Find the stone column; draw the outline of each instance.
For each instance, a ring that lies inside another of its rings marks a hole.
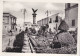
[[[38,15],[34,13],[32,14],[33,16],[33,24],[36,24],[36,15]]]

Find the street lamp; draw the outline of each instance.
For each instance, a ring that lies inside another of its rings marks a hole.
[[[25,8],[20,11],[23,12],[24,18],[24,24],[25,22],[25,16],[26,12],[27,12]]]
[[[23,12],[24,19],[23,26],[23,30],[25,30],[25,19],[26,9],[25,8],[20,11]]]
[[[47,10],[45,13],[46,15],[47,13],[47,25],[48,23],[49,20],[48,19],[49,13],[51,14],[51,12]]]

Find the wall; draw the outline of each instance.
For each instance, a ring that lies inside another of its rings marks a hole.
[[[16,20],[15,21],[14,23],[13,20],[13,19],[17,19],[15,18],[17,17],[15,17],[12,15],[8,13],[3,13],[3,32],[4,36],[6,33],[7,35],[10,30],[11,30],[15,31],[16,29],[16,25],[12,25],[17,22],[16,21]],[[11,28],[14,26],[14,29]],[[11,20],[11,19],[12,19],[12,20]]]
[[[78,7],[76,6],[77,7],[73,7],[67,10],[65,10],[65,20],[67,24],[68,24],[70,28],[77,28],[78,22]],[[72,26],[72,20],[75,20],[75,26]],[[71,4],[71,6],[72,6],[76,4]],[[66,6],[68,5],[66,4],[65,4]]]
[[[56,24],[55,19],[56,21],[56,16],[58,16],[58,21],[59,20],[57,24],[57,28],[58,27],[61,21],[61,17],[59,17],[58,14],[53,14],[55,15],[50,16],[47,18],[45,18],[37,22],[40,26],[47,24],[49,25],[49,29],[47,30],[51,29],[54,33],[55,29],[53,28],[56,28]],[[51,19],[51,24],[50,22]]]
[[[60,25],[61,21],[61,17],[60,17],[59,17],[57,14],[53,15],[49,17],[49,22],[51,17],[52,20],[50,21],[53,23],[49,23],[49,30],[51,27],[52,32],[56,31],[55,28],[56,30],[56,23],[57,25],[57,29],[58,31],[58,26]],[[57,15],[58,17],[58,22],[55,22],[56,18]]]

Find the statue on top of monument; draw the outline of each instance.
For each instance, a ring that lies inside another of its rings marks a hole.
[[[35,10],[32,8],[34,15],[38,9]]]

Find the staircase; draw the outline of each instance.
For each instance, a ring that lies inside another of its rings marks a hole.
[[[31,43],[30,42],[29,38],[25,33],[24,35],[24,44],[22,49],[22,53],[35,53],[35,51]]]

